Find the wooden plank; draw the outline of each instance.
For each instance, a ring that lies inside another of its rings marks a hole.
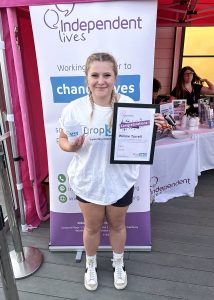
[[[167,82],[171,79],[170,78],[168,70],[164,68],[159,68],[157,67],[154,71],[154,77],[158,79],[161,79],[162,81],[161,80],[161,85],[163,85],[163,79]],[[161,91],[162,93],[162,88]]]
[[[22,300],[53,300],[67,300],[72,298],[67,298],[57,297],[53,296],[41,295],[37,293],[30,293],[26,292],[18,291],[19,299]],[[0,298],[1,300],[5,300],[5,298],[4,293],[2,288],[0,288]]]
[[[171,37],[161,38],[157,37],[155,41],[155,48],[158,49],[174,49],[174,45],[172,41],[174,41],[174,36],[173,39]]]
[[[171,59],[172,62],[173,56],[173,49],[167,49],[167,52],[166,49],[157,49],[155,52],[155,59]],[[171,70],[169,70],[170,72],[171,74]]]
[[[31,236],[36,238],[37,237],[47,237],[45,238],[49,239],[50,233],[50,224],[49,227],[43,227],[39,226],[39,227],[34,229],[30,232],[22,232],[22,236]]]
[[[81,262],[77,263],[75,260],[76,254],[75,250],[74,252],[52,252],[43,249],[42,252],[43,253],[45,262],[60,264],[64,265],[75,266],[81,265],[85,267],[85,253],[83,252],[82,258]],[[112,252],[108,252],[98,251],[97,256],[99,260],[99,257],[103,257],[108,258],[109,262],[111,260],[112,256]],[[129,257],[130,253],[126,251],[124,255],[125,260],[127,260]]]
[[[48,249],[49,247],[49,239],[46,238],[48,237],[41,237],[43,236],[37,237],[37,238],[29,234],[30,235],[22,235],[22,240],[23,246],[29,247],[33,247],[43,249]],[[11,234],[8,234],[7,239],[7,241],[9,245],[13,245]]]
[[[189,244],[197,246],[199,246],[203,245],[204,247],[208,247],[213,249],[214,252],[214,237],[211,236],[197,235],[197,233],[177,232],[177,233],[166,230],[160,229],[153,229],[152,231],[152,235],[154,239],[159,239],[168,241],[184,243],[185,244]]]
[[[154,68],[154,77],[155,77],[160,81],[162,86],[161,93],[164,94],[170,94],[171,84],[172,70],[174,50],[174,43],[175,29],[173,28],[166,27],[164,28],[157,28],[156,35],[155,55]]]
[[[194,300],[199,300],[203,299],[203,300],[207,299],[212,300],[214,295],[214,287],[200,286],[187,283],[171,282],[173,281],[161,280],[152,278],[144,278],[140,276],[129,276],[129,286],[136,291],[138,291],[142,290],[145,292],[154,292],[152,293],[171,297],[175,297],[183,299]]]
[[[209,198],[211,197],[197,196],[193,197],[195,198],[187,197],[181,197],[178,199],[174,198],[167,202],[166,206],[181,207],[189,208],[190,209],[194,207],[196,210],[196,208],[202,210],[214,211],[214,209],[213,200]]]
[[[171,27],[157,27],[156,34],[156,38],[164,38],[162,39],[167,38],[174,39],[175,33],[175,28]]]
[[[168,224],[175,223],[180,223],[184,224],[197,225],[213,227],[213,219],[208,219],[205,217],[202,218],[198,217],[192,217],[188,215],[182,215],[178,213],[174,213],[171,211],[170,215],[168,212],[161,210],[163,211],[156,211],[156,213],[152,212],[152,223],[154,219],[159,220],[164,220],[168,222],[170,223]]]
[[[167,280],[171,282],[179,283],[191,284],[201,286],[205,286],[214,287],[214,273],[212,272],[201,271],[192,269],[174,267],[164,266],[158,265],[151,263],[129,261],[125,263],[129,276],[132,275],[156,279]]]
[[[140,261],[147,263],[151,263],[163,266],[167,266],[183,268],[187,268],[197,270],[214,272],[214,267],[213,260],[208,258],[199,257],[195,257],[191,255],[193,253],[189,253],[189,255],[176,254],[167,252],[167,249],[165,249],[165,252],[158,252],[153,246],[153,249],[151,253],[144,253],[142,256],[142,253],[138,252],[131,252],[130,255],[130,260],[135,261]]]
[[[187,283],[204,286],[214,287],[214,272],[209,272],[192,269],[165,266],[161,265],[157,265],[152,263],[148,263],[129,260],[125,262],[127,273],[128,271],[128,278],[130,275],[135,276],[140,276],[150,278],[169,280],[170,281]],[[47,263],[44,263],[42,267],[36,272],[35,276],[39,277],[56,279],[63,280],[67,280],[69,277],[69,281],[80,283],[82,283],[84,275],[85,269],[84,267],[78,267],[63,265],[59,265]],[[105,284],[109,281],[109,286],[111,286],[113,279],[113,271],[111,261],[110,261],[105,258],[98,259],[98,276],[100,273],[105,274],[106,279]]]
[[[194,257],[198,257],[212,259],[214,258],[214,254],[213,247],[208,247],[201,245],[195,246],[197,245],[191,244],[181,243],[173,241],[164,240],[155,238],[154,240],[153,238],[152,248],[155,251],[161,252],[166,254],[167,255],[169,254],[167,253],[176,254],[185,255],[189,256],[190,255]]]
[[[174,214],[178,214],[182,216],[187,216],[191,218],[192,217],[203,218],[212,219],[213,221],[213,211],[207,210],[199,210],[193,206],[192,208],[180,207],[175,207],[159,205],[157,209],[157,207],[155,204],[152,208],[152,211],[155,212],[155,211],[159,213],[163,212],[168,214],[172,213]]]
[[[114,282],[108,283],[105,282],[105,276],[100,276],[100,282],[98,290],[92,293],[85,289],[83,283],[76,283],[69,281],[69,277],[67,281],[45,278],[41,278],[32,276],[33,277],[18,281],[18,289],[22,291],[44,295],[66,298],[66,299],[91,300],[101,299],[104,300],[114,299],[123,300],[128,300],[132,299],[139,300],[145,299],[150,300],[167,300],[167,298],[161,295],[156,294],[150,289],[148,289],[148,293],[142,290],[142,283],[141,285],[141,289],[137,290],[133,287],[133,283],[130,284],[130,291],[129,289],[118,291],[112,286]],[[177,299],[174,296],[170,299]]]
[[[172,65],[172,60],[167,58],[163,59],[165,58],[155,58],[155,62],[154,65],[155,69],[158,68],[166,69],[170,69],[171,63]],[[170,71],[169,74],[171,74],[170,72],[172,71]]]
[[[166,222],[165,220],[157,220],[154,218],[152,229],[154,230],[169,231],[174,233],[175,234],[184,232],[188,234],[195,234],[209,237],[214,237],[214,232],[213,227],[209,227],[196,225],[187,224],[175,223]]]

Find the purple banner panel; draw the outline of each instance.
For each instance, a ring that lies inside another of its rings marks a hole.
[[[50,246],[83,246],[83,229],[84,225],[83,218],[81,213],[66,213],[50,212]],[[150,212],[137,212],[135,213],[128,213],[126,217],[127,235],[127,239],[126,246],[151,246],[151,229]],[[107,222],[105,222],[102,228],[101,245],[104,246],[109,246],[109,234],[108,229]]]

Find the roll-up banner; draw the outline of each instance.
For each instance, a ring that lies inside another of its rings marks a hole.
[[[59,120],[62,110],[67,103],[87,94],[87,90],[84,75],[85,62],[88,56],[95,52],[107,52],[112,54],[117,60],[119,72],[116,89],[120,93],[127,95],[139,103],[151,103],[154,61],[157,4],[155,0],[147,0],[143,1],[116,1],[38,6],[34,6],[30,8],[40,81],[47,145],[49,169],[50,209],[50,250],[68,250],[83,249],[83,220],[77,201],[68,181],[67,168],[72,155],[61,150],[58,145],[58,139],[60,127]],[[130,205],[126,219],[127,231],[126,249],[139,250],[151,250],[150,198],[150,166],[142,166],[140,176],[135,188],[133,203]],[[110,248],[107,223],[103,224],[100,250]],[[104,131],[100,134],[110,134]]]

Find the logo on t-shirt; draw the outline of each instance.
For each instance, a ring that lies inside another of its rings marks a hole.
[[[105,124],[104,127],[90,127],[90,128],[86,126],[83,127],[83,132],[86,136],[90,136],[90,140],[101,140],[110,139],[112,134],[110,126],[107,124]]]

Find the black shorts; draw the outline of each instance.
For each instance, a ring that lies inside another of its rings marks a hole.
[[[124,196],[115,203],[111,204],[113,206],[120,207],[124,207],[128,206],[132,203],[133,199],[134,185]],[[76,196],[76,199],[81,202],[86,203],[91,203],[83,199],[78,196]]]

